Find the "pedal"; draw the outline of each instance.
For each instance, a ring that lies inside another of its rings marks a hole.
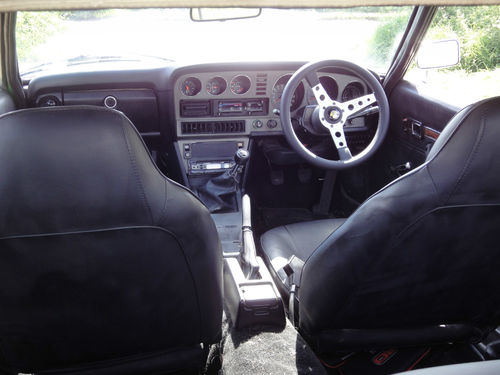
[[[272,185],[277,186],[282,185],[284,182],[284,175],[283,170],[271,170],[270,175],[270,177]]]
[[[312,170],[309,168],[299,168],[297,172],[298,180],[299,178],[300,183],[305,184],[309,183],[311,181],[312,175]]]

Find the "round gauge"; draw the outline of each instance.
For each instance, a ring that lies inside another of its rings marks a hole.
[[[274,85],[272,90],[272,94],[271,98],[273,109],[280,109],[281,98],[286,85],[288,81],[291,77],[291,75],[286,75],[279,78]],[[302,102],[304,95],[304,86],[302,82],[301,82],[295,90],[291,100],[290,110],[293,111],[299,107]]]
[[[226,90],[227,86],[227,84],[225,80],[221,77],[214,77],[207,82],[206,87],[207,92],[213,95],[218,95],[222,93]]]
[[[230,83],[230,88],[233,93],[236,94],[240,95],[246,93],[250,89],[251,83],[250,79],[246,76],[240,75],[233,78]]]
[[[200,80],[194,77],[189,77],[184,80],[181,84],[180,88],[182,93],[187,96],[193,96],[199,93],[201,89],[201,84]]]
[[[364,89],[360,82],[353,82],[348,84],[345,88],[342,93],[342,102],[348,101],[354,99],[355,99],[364,95]]]

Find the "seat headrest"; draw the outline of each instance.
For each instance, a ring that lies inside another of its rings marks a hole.
[[[452,118],[434,145],[427,158],[427,166],[434,183],[442,204],[452,205],[485,203],[500,203],[500,96],[476,103],[465,108]]]
[[[127,226],[150,223],[152,214],[148,202],[157,185],[152,182],[164,178],[156,168],[139,134],[132,124],[121,112],[92,106],[64,107],[30,109],[11,112],[0,117],[0,213],[0,237],[72,231],[91,230],[95,228]]]

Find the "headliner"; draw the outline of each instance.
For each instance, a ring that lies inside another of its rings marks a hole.
[[[349,7],[362,6],[404,5],[485,5],[500,4],[500,0],[67,0],[63,1],[57,0],[0,0],[0,12],[8,12],[20,10],[44,10],[89,9],[114,8],[150,8],[173,7],[185,8],[186,7],[257,7],[290,8],[302,7],[307,8]]]

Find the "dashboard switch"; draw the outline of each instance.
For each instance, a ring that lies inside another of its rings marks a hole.
[[[254,120],[253,123],[253,127],[257,129],[259,129],[263,127],[263,122],[260,120]]]

